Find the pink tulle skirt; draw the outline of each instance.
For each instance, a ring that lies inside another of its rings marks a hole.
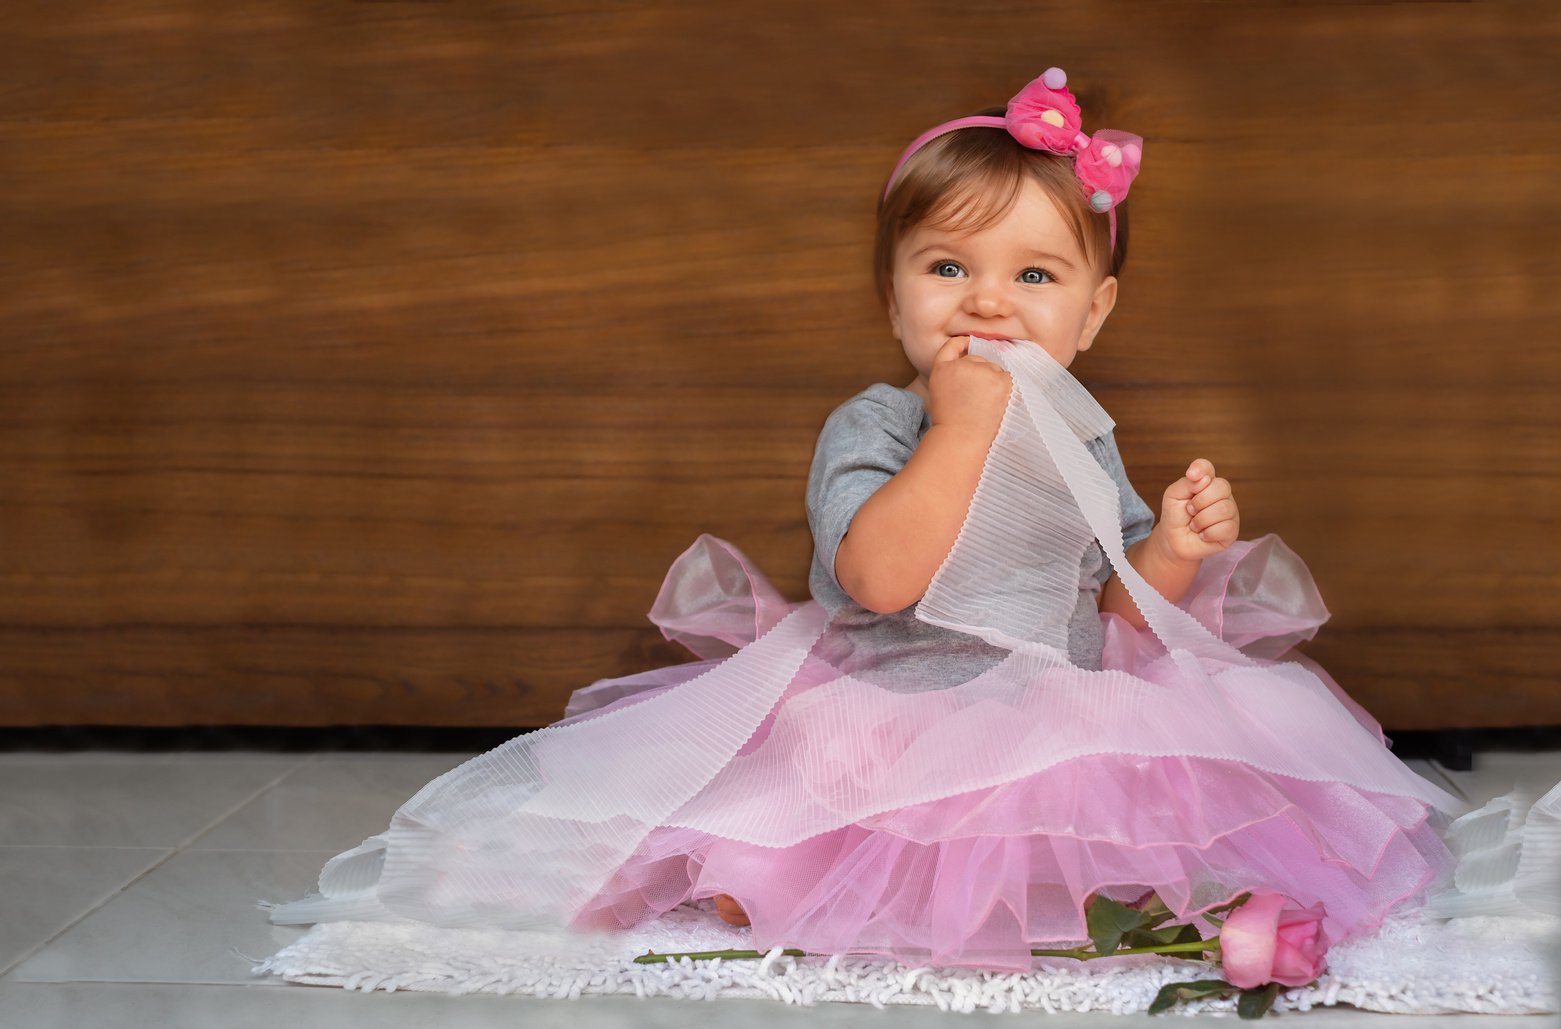
[[[1011,970],[1031,968],[1030,950],[1087,943],[1083,906],[1092,893],[1128,901],[1151,889],[1184,920],[1258,886],[1325,909],[1324,931],[1332,942],[1376,925],[1390,909],[1446,879],[1454,862],[1439,833],[1461,802],[1423,780],[1390,754],[1377,723],[1313,662],[1288,650],[1328,617],[1303,564],[1271,535],[1209,558],[1179,607],[1254,660],[1249,666],[1195,667],[1116,615],[1103,615],[1106,643],[1100,672],[1019,656],[955,689],[899,694],[842,674],[814,656],[804,660],[777,703],[730,762],[662,824],[652,827],[572,920],[580,928],[632,927],[688,901],[729,893],[751,917],[754,947],[892,955],[905,961]],[[651,617],[706,660],[595,684],[574,694],[565,726],[611,715],[633,720],[635,707],[703,676],[804,605],[788,604],[737,548],[706,535],[674,566]]]

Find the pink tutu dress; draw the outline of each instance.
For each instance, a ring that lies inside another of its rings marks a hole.
[[[832,616],[815,600],[792,604],[730,543],[704,535],[672,566],[650,617],[702,660],[592,685],[575,693],[564,720],[476,757],[427,785],[396,812],[389,829],[326,863],[319,893],[272,909],[273,922],[408,918],[447,926],[625,928],[693,900],[730,893],[750,915],[754,947],[891,955],[905,962],[1028,971],[1032,950],[1087,943],[1083,906],[1092,893],[1130,901],[1152,888],[1183,921],[1259,886],[1323,908],[1330,942],[1375,926],[1390,909],[1448,881],[1454,862],[1440,834],[1465,804],[1414,773],[1390,753],[1377,723],[1293,644],[1314,634],[1328,616],[1304,563],[1274,535],[1237,543],[1204,563],[1188,594],[1171,605],[1125,560],[1119,489],[1083,445],[1113,424],[1084,388],[1040,348],[973,340],[971,351],[1007,367],[1016,387],[957,541],[913,616],[984,641],[1000,658],[961,682],[911,690],[829,646]],[[1147,621],[1144,630],[1104,614],[1100,668],[1070,661],[1065,630],[1077,598],[1080,555],[1097,539]]]

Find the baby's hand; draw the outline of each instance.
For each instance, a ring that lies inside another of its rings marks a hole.
[[[981,357],[968,354],[969,336],[952,337],[936,354],[928,378],[928,416],[934,426],[953,426],[966,430],[989,444],[995,437],[1005,411],[1012,385],[1012,377],[1002,367]]]
[[[1184,561],[1200,561],[1229,547],[1239,536],[1239,512],[1227,479],[1214,477],[1214,466],[1206,459],[1200,458],[1191,463],[1186,476],[1169,486],[1163,496],[1161,518],[1153,531],[1159,535],[1168,553]]]

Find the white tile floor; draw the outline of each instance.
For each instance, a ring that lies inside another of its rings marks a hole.
[[[295,898],[310,890],[325,859],[386,827],[391,813],[424,784],[471,754],[197,752],[152,753],[90,752],[0,754],[0,1026],[15,1029],[67,1027],[287,1026],[451,1026],[602,1026],[827,1025],[859,1020],[905,1027],[969,1024],[927,1009],[829,1005],[803,1009],[762,1001],[687,1002],[664,999],[590,998],[573,1004],[514,997],[362,993],[250,977],[251,957],[265,957],[303,934],[305,928],[272,926],[253,900]],[[1431,762],[1411,761],[1417,771],[1479,804],[1521,780],[1548,787],[1561,779],[1561,752],[1484,752],[1477,754],[1474,772],[1448,772]],[[1423,1029],[1427,1027],[1530,1029],[1558,1024],[1553,1016],[1384,1016],[1340,1008],[1290,1016],[1334,1028]],[[1151,1022],[1149,1018],[1085,1014],[1046,1016],[1051,1026]]]

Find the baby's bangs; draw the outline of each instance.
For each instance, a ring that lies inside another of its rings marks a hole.
[[[979,231],[1001,220],[1017,201],[1022,183],[1022,169],[1015,163],[1007,167],[987,167],[965,177],[945,190],[932,202],[922,223],[933,229],[961,234]]]

